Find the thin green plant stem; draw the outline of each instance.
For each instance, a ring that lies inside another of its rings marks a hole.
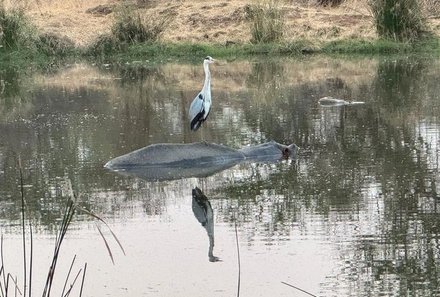
[[[288,286],[300,291],[313,297],[317,297],[317,296],[304,290],[300,288],[290,284],[282,281],[281,283],[282,283]]]
[[[68,297],[70,294],[78,278],[82,271],[82,269],[80,269],[76,275],[73,281],[70,285],[70,287],[68,291],[67,291],[65,295],[62,295],[62,297]]]
[[[23,296],[26,297],[27,279],[27,260],[26,245],[26,241],[25,220],[25,204],[24,189],[23,176],[22,169],[21,158],[22,157],[18,156],[18,163],[20,178],[21,203],[22,228],[22,238],[23,252],[24,284],[24,292]]]
[[[79,296],[79,297],[83,296],[82,295],[84,284],[85,278],[87,266],[87,263],[86,262],[84,268],[83,272],[83,275],[81,285]]]
[[[64,296],[64,294],[67,284],[69,278],[76,258],[76,255],[75,255],[72,261],[67,275],[66,278],[63,288],[61,296]]]
[[[115,234],[107,223],[101,218],[97,215],[83,208],[77,206],[76,209],[77,209],[84,212],[89,215],[95,218],[101,222],[108,228],[114,239],[115,239],[123,253],[126,256],[125,251],[121,243]]]
[[[33,235],[32,226],[31,222],[29,222],[30,240],[30,253],[29,272],[29,297],[33,296],[32,295],[32,283],[33,265]],[[25,295],[24,297],[26,297]]]
[[[9,272],[7,275],[7,281],[9,284],[9,280],[10,278],[15,286],[15,288],[18,292],[18,294],[22,295],[22,293],[19,287],[18,288],[17,280],[13,278],[13,277]],[[6,295],[7,296],[8,296],[7,292]]]
[[[15,292],[14,296],[17,297],[18,290],[18,286],[16,284],[15,288]],[[16,275],[14,282],[17,284],[17,277]]]
[[[112,263],[115,264],[114,261],[114,259],[110,248],[108,243],[99,226],[96,224],[98,230],[105,244],[107,250],[111,259]]]
[[[238,274],[237,289],[237,297],[241,296],[240,295],[241,273],[241,266],[240,253],[238,237],[237,225],[236,220],[234,220],[235,230],[236,243],[237,251],[238,270]]]
[[[67,204],[66,208],[61,225],[60,231],[57,237],[54,252],[46,281],[46,282],[42,296],[45,297],[49,297],[50,295],[53,279],[60,249],[65,235],[73,217],[75,210],[75,208],[72,200],[69,200]]]
[[[3,274],[3,284],[4,285],[0,286],[2,294],[3,297],[6,297],[7,293],[6,280],[6,275],[5,266],[3,248],[3,234],[1,235],[0,250],[0,254],[2,266],[1,265],[1,270]],[[4,292],[3,290],[3,286],[5,286],[4,288]]]

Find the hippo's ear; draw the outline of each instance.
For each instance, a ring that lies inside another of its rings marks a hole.
[[[292,144],[288,146],[288,151],[289,149],[290,155],[294,158],[295,158],[299,148],[294,144]]]
[[[289,158],[291,152],[290,151],[289,147],[284,147],[282,150],[282,154],[284,158]]]

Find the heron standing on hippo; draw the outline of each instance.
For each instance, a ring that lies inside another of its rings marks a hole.
[[[185,144],[173,144],[168,143],[154,144],[115,158],[105,164],[106,168],[143,178],[147,180],[168,180],[189,177],[205,177],[233,166],[244,161],[250,161],[255,162],[260,161],[271,162],[287,158],[295,158],[298,149],[296,145],[292,144],[287,146],[272,141],[263,144],[247,147],[237,150],[222,145],[214,144],[210,144],[205,142]],[[209,69],[209,65],[215,61],[208,55],[204,60],[203,67],[204,67],[205,77],[203,88],[193,100],[189,110],[191,131],[196,131],[207,118],[209,114],[211,105],[211,77]]]

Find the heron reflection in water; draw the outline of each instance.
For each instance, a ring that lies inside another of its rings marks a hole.
[[[195,187],[192,191],[192,208],[194,215],[201,224],[206,230],[209,238],[209,245],[208,256],[210,262],[214,262],[221,261],[219,258],[213,255],[214,241],[214,229],[213,210],[210,203],[208,199],[198,187]]]

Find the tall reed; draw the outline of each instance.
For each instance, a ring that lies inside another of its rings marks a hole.
[[[3,242],[3,234],[1,235],[0,244],[0,297],[19,296],[32,297],[33,271],[33,237],[32,224],[26,220],[26,204],[21,161],[19,156],[17,162],[20,176],[21,208],[22,244],[23,252],[23,283],[21,287],[17,281],[17,277],[14,278],[5,266]],[[105,221],[98,216],[76,205],[72,199],[68,199],[67,203],[56,239],[51,264],[48,271],[42,295],[42,297],[48,297],[51,295],[52,285],[54,281],[55,273],[60,253],[61,247],[73,218],[76,211],[82,211],[104,224],[109,230],[123,252],[125,254],[124,250],[121,243]],[[79,295],[81,297],[84,285],[87,263],[85,263],[84,267],[78,270],[72,281],[71,274],[76,258],[76,254],[72,261],[64,283],[63,290],[60,296],[63,297],[69,296],[76,283],[81,277],[81,281]],[[98,225],[98,230],[104,241],[112,262],[114,262],[113,256],[108,243]],[[70,196],[75,197],[71,188],[70,182]],[[26,228],[29,227],[29,238],[27,238]],[[71,282],[69,287],[66,283]]]

